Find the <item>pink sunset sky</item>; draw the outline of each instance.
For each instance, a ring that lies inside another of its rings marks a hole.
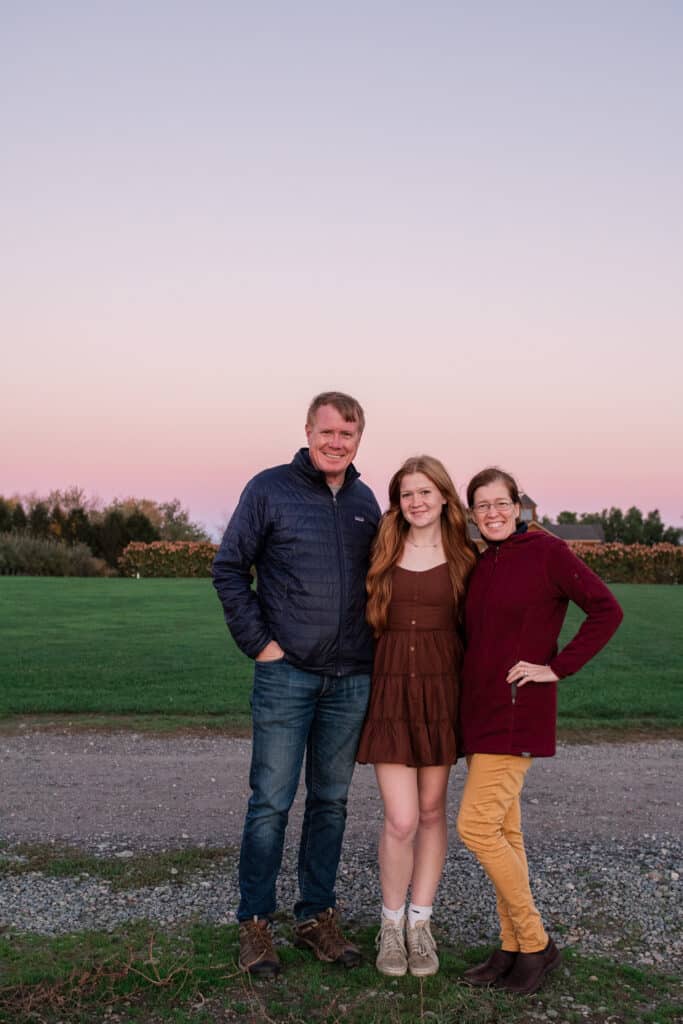
[[[46,493],[75,483],[99,497],[178,498],[217,536],[248,478],[265,466],[287,461],[304,440],[304,414],[311,395],[331,387],[349,391],[362,401],[369,421],[356,464],[384,504],[388,477],[406,456],[424,451],[443,459],[461,488],[472,473],[493,461],[513,472],[544,514],[636,505],[682,527],[681,448],[682,428],[683,133],[681,129],[683,10],[678,5],[498,3],[478,5],[359,3],[148,3],[4,5],[0,57],[3,138],[2,359],[0,494]]]

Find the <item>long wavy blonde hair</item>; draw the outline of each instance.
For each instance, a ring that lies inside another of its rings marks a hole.
[[[475,548],[469,538],[466,513],[447,470],[439,460],[426,454],[409,458],[393,476],[389,485],[390,508],[383,515],[372,549],[371,562],[366,583],[368,597],[366,617],[376,637],[385,632],[392,591],[392,572],[402,555],[409,527],[400,510],[400,493],[402,480],[407,474],[421,473],[428,477],[446,501],[442,509],[441,526],[442,541],[454,594],[458,622],[461,623],[467,579],[476,562]]]

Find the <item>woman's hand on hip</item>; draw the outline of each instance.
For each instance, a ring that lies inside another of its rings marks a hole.
[[[506,681],[510,684],[516,684],[519,688],[528,682],[547,683],[556,681],[560,678],[546,665],[535,664],[524,661],[518,661],[507,673]]]

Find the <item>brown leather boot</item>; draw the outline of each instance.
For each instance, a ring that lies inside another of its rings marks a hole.
[[[348,968],[358,966],[362,959],[359,948],[344,936],[340,926],[337,912],[331,907],[311,919],[297,924],[295,928],[295,946],[310,948],[318,959],[324,962],[333,962]]]
[[[463,979],[466,983],[472,986],[488,986],[505,977],[513,967],[517,956],[517,952],[496,949],[486,961],[468,969],[464,972]]]
[[[241,970],[256,976],[267,977],[276,975],[280,970],[280,963],[278,955],[274,947],[270,921],[255,917],[239,924],[239,959],[238,963]]]
[[[547,974],[559,966],[561,962],[561,953],[557,948],[553,940],[549,938],[548,944],[544,950],[532,953],[518,953],[513,968],[507,975],[496,982],[496,987],[511,994],[522,996],[533,994],[540,988]]]

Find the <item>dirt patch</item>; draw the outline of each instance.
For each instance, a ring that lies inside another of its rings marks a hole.
[[[62,841],[88,850],[124,844],[135,850],[198,845],[225,846],[239,841],[248,794],[249,739],[210,734],[151,736],[139,733],[23,731],[0,736],[0,817],[3,838],[10,842]],[[660,832],[679,834],[683,831],[683,811],[680,782],[683,759],[683,743],[675,738],[641,742],[561,745],[555,758],[537,759],[529,773],[524,795],[525,832],[531,837],[555,832],[566,838],[620,838]],[[364,836],[379,824],[382,811],[371,766],[357,766],[350,796],[347,837]],[[458,764],[451,775],[449,821],[453,824],[465,774],[464,764]],[[301,793],[293,807],[293,826],[301,812]]]

